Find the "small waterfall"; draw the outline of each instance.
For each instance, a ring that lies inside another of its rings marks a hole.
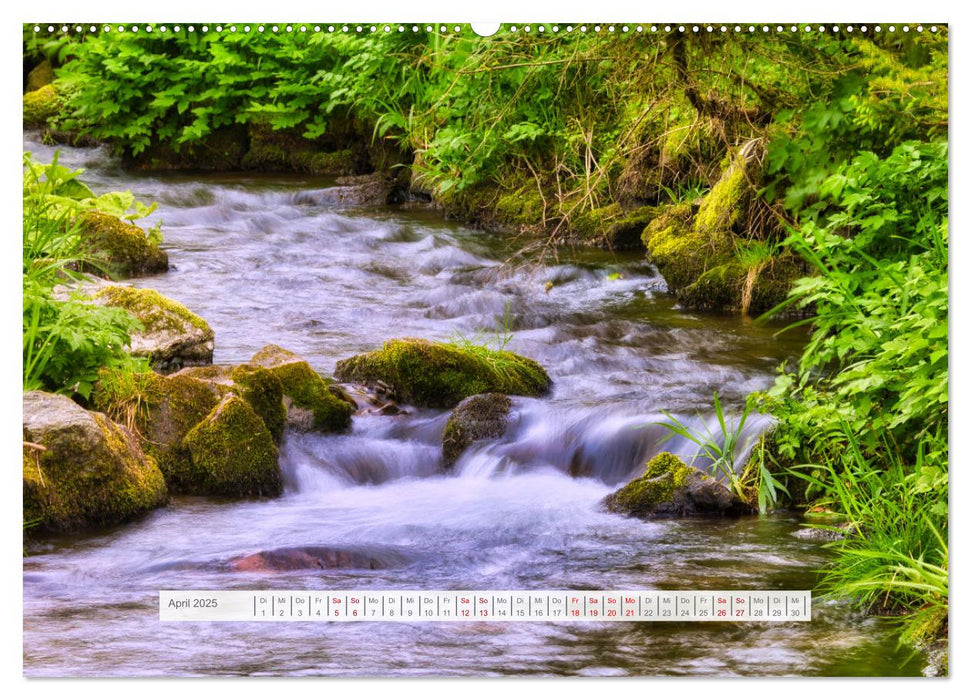
[[[671,452],[703,469],[712,464],[692,441],[672,433],[659,423],[670,420],[662,414],[631,415],[590,407],[563,408],[542,400],[515,399],[506,434],[500,439],[475,443],[462,455],[450,475],[469,480],[513,475],[551,469],[569,477],[594,479],[613,487],[641,474],[647,461],[662,451]],[[448,417],[448,413],[380,417],[376,416],[356,417],[352,434],[332,436],[288,434],[280,457],[288,488],[297,493],[338,490],[348,486],[445,475],[441,460],[441,435]],[[733,463],[743,465],[760,434],[771,425],[771,418],[752,413],[740,431]],[[711,436],[720,444],[725,444],[715,416],[676,416],[694,435]],[[735,424],[731,417],[726,420],[731,429]]]

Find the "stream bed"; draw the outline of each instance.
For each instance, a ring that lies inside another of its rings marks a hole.
[[[691,457],[688,444],[665,439],[664,410],[699,425],[715,391],[732,407],[749,392],[770,387],[778,364],[798,355],[806,336],[739,318],[688,313],[677,308],[643,254],[563,249],[545,265],[514,258],[515,244],[503,237],[458,226],[435,212],[341,206],[330,181],[294,177],[126,173],[102,150],[61,148],[61,163],[87,169],[83,179],[97,192],[130,189],[140,200],[160,203],[145,225],[161,220],[172,269],[165,274],[131,281],[181,301],[214,327],[216,363],[244,362],[269,342],[302,354],[322,374],[331,374],[337,361],[399,337],[492,339],[510,332],[507,349],[536,359],[554,379],[552,394],[541,399],[514,398],[512,427],[502,439],[475,445],[447,475],[441,469],[441,438],[448,412],[417,410],[398,416],[357,416],[347,435],[287,434],[280,452],[286,490],[279,499],[235,502],[182,497],[136,522],[98,533],[45,539],[24,558],[24,672],[32,676],[272,675],[920,675],[922,657],[900,647],[886,621],[857,615],[841,603],[816,601],[812,623],[183,623],[158,622],[158,589],[811,589],[828,554],[820,544],[795,536],[805,523],[794,513],[736,519],[640,521],[602,512],[600,499],[642,471],[646,460],[664,449]],[[366,555],[372,568],[267,573],[231,570],[225,562],[269,548],[338,547]],[[27,139],[23,147],[47,163],[54,150]],[[767,426],[766,419],[754,415],[744,429],[751,439]]]

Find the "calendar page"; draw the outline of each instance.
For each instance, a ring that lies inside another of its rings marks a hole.
[[[487,23],[338,21],[321,8],[287,21],[50,22],[39,14],[22,24],[23,324],[23,675],[30,677],[946,676],[948,672],[948,26],[946,22],[680,22],[620,21]],[[254,9],[221,18],[260,19]]]

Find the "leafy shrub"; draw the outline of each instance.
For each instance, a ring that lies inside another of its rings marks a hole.
[[[130,193],[112,193],[96,196],[78,178],[78,174],[60,165],[56,154],[51,164],[39,164],[25,152],[23,188],[23,387],[25,391],[37,389],[76,394],[85,399],[89,397],[100,368],[128,361],[126,347],[130,342],[130,333],[142,326],[131,314],[121,309],[94,305],[85,299],[56,297],[56,285],[79,278],[78,269],[98,265],[87,254],[81,232],[78,213],[95,209],[134,218],[150,213],[153,209],[135,201]]]

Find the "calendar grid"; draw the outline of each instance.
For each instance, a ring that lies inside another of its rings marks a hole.
[[[198,590],[186,591],[164,590],[159,592],[159,615],[161,621],[356,622],[427,622],[512,621],[531,622],[564,621],[629,622],[803,622],[812,620],[812,596],[810,591],[650,591],[565,590],[447,591],[413,590],[381,591],[353,590]]]

